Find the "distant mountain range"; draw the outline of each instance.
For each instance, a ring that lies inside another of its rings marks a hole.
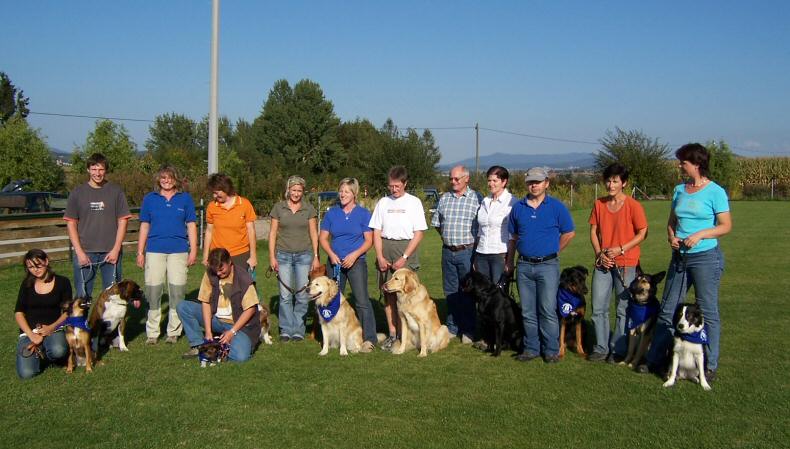
[[[480,156],[479,162],[480,170],[482,171],[493,165],[499,165],[511,170],[526,170],[532,167],[540,166],[555,169],[570,169],[589,168],[595,166],[594,153],[588,153],[535,154],[518,154],[496,153],[490,155]],[[456,165],[461,164],[474,171],[475,163],[475,158],[469,158],[458,161],[439,165],[439,170],[446,171]]]

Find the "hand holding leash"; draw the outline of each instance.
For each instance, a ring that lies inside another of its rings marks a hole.
[[[227,330],[221,334],[219,341],[219,343],[224,344],[230,344],[236,334],[233,330]]]

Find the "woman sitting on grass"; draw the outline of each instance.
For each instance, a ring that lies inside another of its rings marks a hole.
[[[50,267],[47,254],[39,249],[32,249],[25,254],[23,262],[26,270],[26,276],[20,287],[15,310],[15,319],[21,331],[17,347],[16,368],[18,376],[22,379],[29,379],[39,374],[42,369],[41,361],[48,362],[63,361],[68,354],[68,347],[63,330],[57,328],[68,316],[63,312],[62,305],[72,300],[72,290],[70,282],[67,278],[55,274]]]

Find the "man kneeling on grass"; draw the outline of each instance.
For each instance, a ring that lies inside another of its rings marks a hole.
[[[223,248],[215,248],[209,253],[207,270],[202,279],[198,296],[198,302],[182,301],[177,305],[177,313],[183,324],[184,331],[191,347],[184,355],[185,358],[196,357],[199,352],[197,347],[207,340],[211,340],[214,332],[220,334],[219,342],[230,346],[228,357],[229,361],[242,362],[251,358],[253,349],[257,346],[261,328],[258,307],[258,299],[253,280],[246,270],[233,264],[229,252]]]

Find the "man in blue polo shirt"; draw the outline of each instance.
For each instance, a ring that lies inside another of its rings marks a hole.
[[[144,289],[149,306],[146,324],[147,345],[156,344],[160,335],[161,307],[160,303],[166,278],[168,283],[169,311],[166,343],[175,343],[182,332],[182,324],[176,312],[176,306],[184,298],[187,281],[187,267],[194,264],[197,256],[197,234],[194,202],[188,193],[180,191],[181,182],[174,167],[166,165],[159,170],[157,177],[159,190],[151,192],[144,197],[139,216],[140,222],[136,265],[144,269],[145,284]]]
[[[568,244],[575,234],[573,221],[567,208],[558,200],[546,194],[549,184],[548,174],[544,168],[531,168],[526,175],[528,195],[512,207],[509,219],[509,231],[512,237],[509,242],[505,269],[512,274],[515,250],[519,252],[517,278],[525,330],[523,352],[516,358],[520,361],[529,361],[538,357],[542,354],[546,363],[555,363],[559,361],[559,323],[556,310],[556,299],[560,274],[558,254]]]

